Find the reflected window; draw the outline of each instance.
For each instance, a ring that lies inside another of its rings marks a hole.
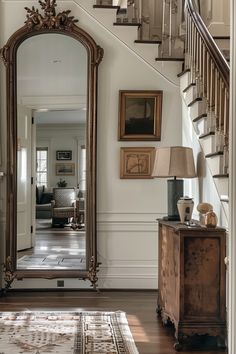
[[[48,179],[48,148],[36,148],[36,182],[37,186],[42,186],[43,184],[46,188],[47,187]]]
[[[81,191],[85,191],[86,189],[86,150],[84,145],[81,146],[80,161],[81,170],[80,173],[80,181],[79,186]]]

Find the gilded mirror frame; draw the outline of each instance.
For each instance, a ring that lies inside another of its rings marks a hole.
[[[59,278],[70,278],[89,279],[94,287],[96,286],[98,265],[97,260],[96,217],[96,132],[97,110],[97,92],[98,66],[103,57],[103,50],[93,39],[88,33],[76,25],[77,20],[68,14],[72,11],[68,10],[56,13],[56,0],[39,1],[42,10],[40,11],[34,7],[30,8],[25,8],[27,12],[25,25],[16,31],[9,39],[6,44],[1,50],[1,56],[6,67],[6,86],[7,108],[7,169],[6,173],[7,179],[6,232],[6,249],[5,276],[6,288],[9,288],[14,279],[31,278],[44,278],[48,279]],[[17,141],[17,68],[16,59],[17,51],[21,43],[31,37],[47,33],[55,33],[65,35],[73,38],[80,42],[86,49],[88,58],[87,87],[87,120],[86,143],[86,167],[87,171],[86,188],[86,270],[18,270],[16,266],[17,226]]]

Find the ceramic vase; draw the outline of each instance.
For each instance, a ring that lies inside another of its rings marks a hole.
[[[212,210],[211,210],[205,214],[205,226],[208,228],[214,228],[218,225],[217,224],[218,219],[214,211]]]
[[[194,203],[192,198],[187,197],[183,197],[178,200],[177,205],[181,223],[190,222],[192,215]]]

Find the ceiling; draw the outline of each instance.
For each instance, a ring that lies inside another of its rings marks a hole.
[[[86,118],[87,71],[87,52],[84,46],[76,40],[70,37],[60,34],[50,33],[37,35],[26,40],[21,44],[17,52],[17,91],[18,103],[25,104],[36,109],[35,114],[36,122],[40,124],[84,123]],[[41,108],[38,112],[36,108]],[[73,101],[73,105],[69,103]]]
[[[80,109],[81,110],[60,110],[40,111],[35,111],[34,116],[36,124],[81,124],[85,123],[86,119],[86,110],[84,110]]]

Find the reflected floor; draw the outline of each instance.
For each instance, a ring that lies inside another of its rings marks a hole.
[[[17,269],[26,269],[30,270],[35,269],[65,270],[78,269],[86,269],[86,251],[85,232],[84,230],[74,231],[68,226],[61,228],[51,228],[51,220],[37,220],[35,242],[35,247],[27,250],[18,251]]]

